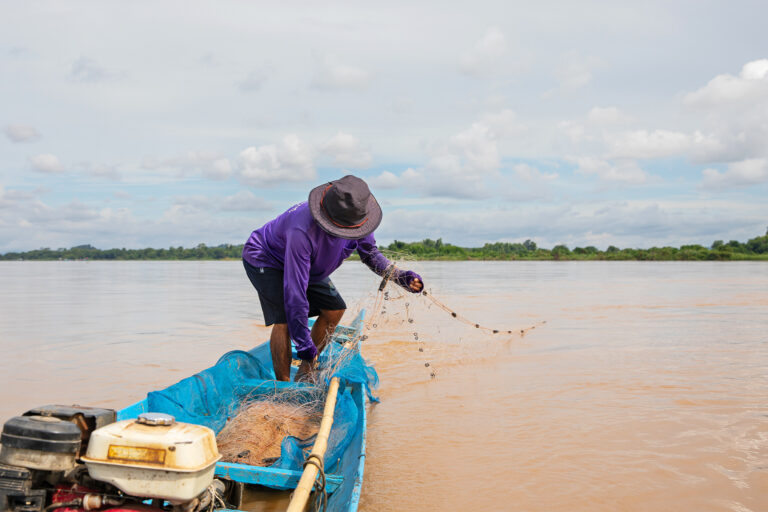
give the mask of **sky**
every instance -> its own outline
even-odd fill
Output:
[[[531,239],[540,245],[646,247],[747,239],[767,233],[768,209],[768,4],[762,1],[530,2],[421,2],[119,1],[0,1],[0,252],[90,244],[99,248],[193,246],[244,243],[250,232],[296,203],[305,201],[311,188],[349,173],[365,178],[385,213],[375,237],[382,244],[431,238],[466,246]]]

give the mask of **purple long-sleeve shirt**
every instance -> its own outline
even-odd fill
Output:
[[[314,220],[307,203],[303,202],[296,205],[252,233],[244,246],[243,259],[255,267],[266,267],[284,270],[284,300],[289,332],[298,350],[308,347],[312,342],[307,324],[309,306],[306,294],[308,283],[322,281],[335,270],[356,250],[365,264],[375,272],[382,275],[391,262],[379,252],[373,234],[357,240],[339,238],[324,231]]]

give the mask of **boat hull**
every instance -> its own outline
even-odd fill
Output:
[[[292,382],[282,382],[274,380],[269,343],[265,342],[247,352],[235,351],[224,355],[216,365],[163,390],[149,394],[147,398],[118,411],[117,420],[134,418],[144,412],[161,412],[179,416],[178,420],[192,423],[205,424],[218,432],[240,403],[220,403],[217,413],[221,415],[221,410],[229,412],[221,419],[205,412],[213,410],[217,400],[235,402],[238,397],[255,397],[261,393],[270,395],[283,392],[301,393],[302,389],[308,389],[307,384]],[[352,433],[347,445],[336,459],[326,461],[326,490],[329,494],[328,511],[357,511],[362,486],[364,470],[367,417],[366,410],[366,388],[361,382],[343,382],[339,392],[347,394],[347,408],[352,406],[356,412],[353,425],[345,425]],[[219,461],[214,472],[217,477],[249,485],[257,485],[280,490],[294,489],[302,474],[301,468],[264,467]],[[341,350],[341,344],[358,339],[363,323],[362,311],[349,326],[340,326],[334,334],[334,342],[326,350],[324,356],[331,358],[335,352]],[[246,364],[254,367],[243,374],[248,377],[233,381],[226,381],[221,375],[231,376],[231,372],[213,372],[222,361],[239,370]],[[228,394],[228,386],[238,390]],[[297,369],[292,368],[293,375]]]

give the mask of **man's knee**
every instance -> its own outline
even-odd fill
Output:
[[[321,315],[327,322],[335,325],[339,323],[344,314],[346,310],[344,308],[339,310],[321,310]]]
[[[287,323],[277,323],[272,325],[272,333],[281,335],[285,334],[286,336],[288,332],[288,327]]]

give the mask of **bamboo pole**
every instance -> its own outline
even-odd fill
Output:
[[[339,379],[335,376],[330,382],[322,419],[315,443],[308,458],[314,455],[324,457],[331,428],[333,423],[333,419],[339,383]],[[306,508],[311,493],[318,473],[318,468],[313,464],[307,464],[304,470],[297,486],[293,493],[288,507],[286,512],[303,512]]]

